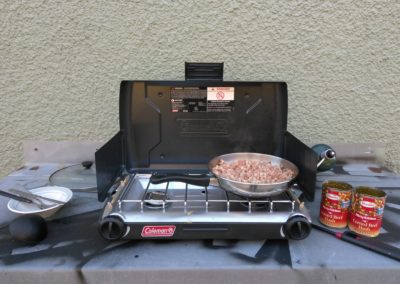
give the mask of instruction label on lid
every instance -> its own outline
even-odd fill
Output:
[[[234,87],[208,87],[207,90],[207,111],[210,112],[230,112],[233,110],[234,104]]]
[[[234,87],[171,87],[171,108],[172,112],[231,112],[234,108]]]
[[[207,100],[210,101],[233,101],[234,99],[234,87],[208,87],[207,90]]]
[[[172,112],[207,112],[207,93],[206,88],[192,87],[171,87],[171,108]]]

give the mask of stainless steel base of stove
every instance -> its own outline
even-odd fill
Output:
[[[155,185],[149,182],[150,175],[138,174],[128,176],[123,180],[105,205],[99,229],[102,236],[108,240],[127,239],[282,239],[286,238],[297,239],[303,239],[309,235],[311,228],[311,219],[307,210],[289,190],[277,196],[263,199],[248,199],[228,193],[220,188],[212,186],[206,187],[191,186],[184,183],[174,182]]]

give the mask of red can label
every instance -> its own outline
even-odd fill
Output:
[[[351,210],[350,213],[349,228],[353,231],[359,234],[371,237],[377,236],[379,234],[382,222],[382,218],[372,217],[365,216]]]
[[[176,228],[176,226],[172,225],[166,225],[162,226],[144,226],[142,230],[141,235],[143,237],[170,237],[174,235]]]
[[[380,230],[382,222],[383,213],[385,198],[373,197],[355,193],[353,197],[350,213],[349,228],[353,231],[359,234],[367,236],[372,237],[379,235]]]
[[[348,208],[350,204],[351,194],[351,190],[347,190],[345,191],[327,187],[323,189],[322,193],[322,197],[320,209],[320,222],[328,226],[338,228],[343,228],[347,226],[348,212]]]

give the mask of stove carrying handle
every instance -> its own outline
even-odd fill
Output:
[[[174,174],[153,174],[150,179],[150,183],[155,184],[159,184],[167,182],[181,182],[193,185],[206,187],[210,185],[210,176],[205,174],[197,175]]]

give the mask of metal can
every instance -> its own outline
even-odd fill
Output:
[[[333,181],[327,181],[322,184],[322,196],[320,208],[320,222],[325,225],[330,227],[339,228],[345,228],[347,225],[348,215],[348,211],[352,194],[352,186],[348,183]]]
[[[350,212],[349,229],[358,234],[370,237],[375,237],[379,235],[381,226],[386,197],[386,193],[383,191],[375,188],[367,187],[357,187],[354,193],[352,198],[352,202]]]

